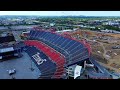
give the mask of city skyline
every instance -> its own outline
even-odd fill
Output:
[[[32,15],[47,16],[77,16],[81,15],[88,16],[120,16],[120,11],[0,11],[0,15]]]

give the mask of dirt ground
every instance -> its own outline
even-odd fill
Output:
[[[89,33],[88,37],[82,37],[85,35],[80,35],[81,38],[86,38],[91,41],[89,41],[89,42],[91,46],[92,50],[92,51],[91,55],[97,59],[95,60],[97,60],[102,64],[107,67],[117,72],[120,72],[120,49],[112,49],[113,46],[120,45],[120,34],[112,34],[108,33],[110,34],[106,33],[107,34],[103,33],[103,35],[98,33],[98,35],[95,31],[95,33],[92,31],[93,32],[89,31]],[[109,56],[109,59],[107,59],[104,57],[105,55]],[[96,41],[93,41],[94,40]]]

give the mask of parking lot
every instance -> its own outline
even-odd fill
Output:
[[[12,77],[15,77],[17,79],[37,79],[39,77],[40,73],[40,72],[36,66],[32,61],[28,55],[27,53],[23,52],[22,55],[23,53],[23,57],[15,59],[5,61],[1,62],[0,63],[0,79],[12,79]],[[15,74],[10,76],[7,70],[12,70],[15,69],[16,71],[16,73]],[[31,67],[34,68],[34,71],[31,71],[30,67],[31,69]]]

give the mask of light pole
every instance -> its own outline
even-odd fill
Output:
[[[32,66],[32,60],[30,60],[31,62],[31,69],[30,67],[31,71],[34,71],[34,68]]]

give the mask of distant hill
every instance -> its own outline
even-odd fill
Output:
[[[46,16],[32,15],[0,15],[0,18],[13,18],[14,17],[15,18],[20,17],[24,18],[28,17],[26,18],[31,17],[53,17],[51,18],[56,17],[62,17],[66,18],[70,17],[74,18],[72,17],[77,18],[120,18],[120,16],[87,16],[83,15],[75,16],[70,15],[68,16]]]

